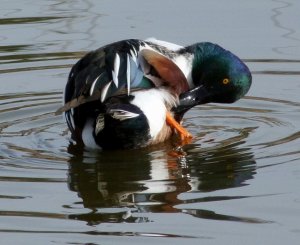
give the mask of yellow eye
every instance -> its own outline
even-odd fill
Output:
[[[227,78],[226,78],[224,79],[223,79],[222,83],[225,85],[229,83],[231,81]]]

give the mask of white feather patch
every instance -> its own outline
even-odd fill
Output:
[[[112,109],[111,111],[110,109],[111,117],[113,118],[121,121],[133,118],[139,116],[139,114],[131,112],[124,110],[116,109]]]
[[[133,56],[137,56],[137,52],[135,48],[133,47],[135,46],[131,46],[130,52],[133,52]]]
[[[194,85],[192,81],[192,75],[191,77],[192,71],[192,64],[194,56],[194,55],[185,56],[181,55],[183,56],[178,56],[173,60],[175,64],[179,67],[187,79],[190,89],[194,87]]]
[[[114,61],[114,69],[112,71],[113,82],[115,83],[116,87],[118,87],[118,79],[120,64],[120,58],[118,54],[116,54]]]
[[[130,50],[130,54],[132,58],[132,59],[136,64],[137,66],[137,55],[131,48]]]
[[[151,38],[147,38],[146,41],[151,42],[158,45],[163,46],[173,51],[176,51],[184,47],[170,42],[159,40],[153,37]]]
[[[127,92],[129,96],[130,91],[131,75],[131,66],[129,54],[127,54],[127,69],[126,73],[127,77]]]
[[[112,82],[111,80],[110,82],[106,84],[103,88],[101,92],[101,101],[102,103],[105,99],[109,88]]]
[[[152,88],[154,89],[144,90],[131,93],[135,96],[131,103],[139,107],[143,112],[147,118],[149,123],[150,133],[151,137],[154,138],[159,134],[163,127],[165,123],[166,117],[166,110],[167,110],[166,106],[171,107],[176,104],[176,99],[164,89]]]
[[[102,74],[101,74],[97,77],[96,78],[93,83],[90,89],[90,97],[92,95],[94,91],[95,85],[97,81]]]

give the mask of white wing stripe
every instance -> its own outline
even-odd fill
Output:
[[[113,118],[121,121],[137,117],[139,116],[139,114],[131,112],[125,110],[117,109],[111,109],[110,112],[111,117]]]
[[[90,89],[90,95],[91,97],[94,91],[95,86],[97,81],[102,74],[100,74],[94,81]]]
[[[115,84],[117,88],[118,86],[118,79],[120,64],[120,58],[118,54],[116,54],[114,61],[114,70],[112,72],[113,81]]]
[[[109,88],[112,82],[111,80],[109,83],[104,86],[101,92],[101,101],[102,103],[105,99]]]
[[[133,45],[131,50],[130,48],[130,53],[132,51],[134,54],[134,56],[137,56],[137,51]]]
[[[131,75],[131,64],[129,54],[127,54],[127,69],[126,73],[127,77],[127,90],[129,96],[130,91]]]
[[[137,66],[137,56],[135,52],[131,49],[130,48],[130,52],[132,59],[135,63]]]

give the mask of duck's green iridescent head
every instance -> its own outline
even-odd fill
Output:
[[[192,72],[192,78],[195,86],[202,86],[206,90],[207,94],[205,103],[209,102],[226,103],[232,103],[244,96],[250,88],[252,81],[251,73],[245,63],[236,56],[230,52],[215,44],[206,42],[194,45],[194,58]]]

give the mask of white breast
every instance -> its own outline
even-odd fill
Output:
[[[154,88],[152,89],[134,92],[132,93],[135,97],[131,103],[139,107],[144,113],[148,120],[150,130],[150,134],[153,139],[159,134],[163,127],[165,123],[166,119],[166,113],[167,107],[165,106],[171,107],[176,104],[176,98],[163,89]]]

